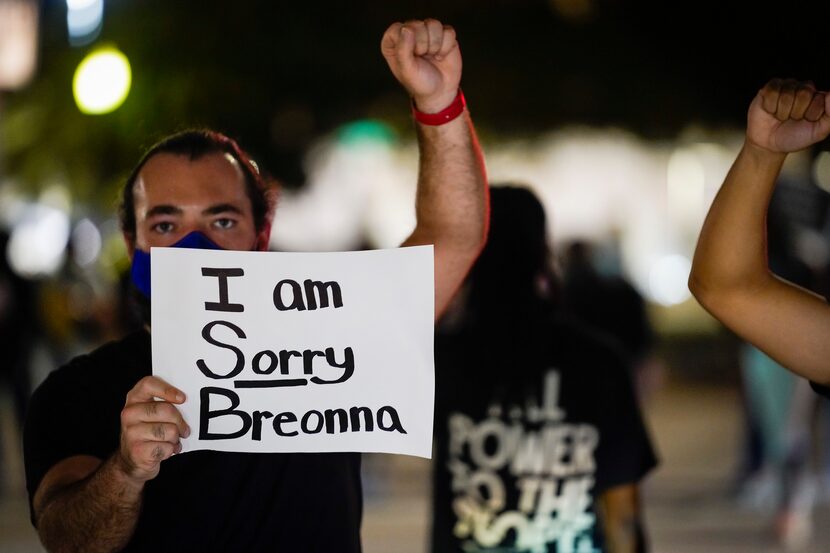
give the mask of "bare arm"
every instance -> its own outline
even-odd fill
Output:
[[[642,525],[640,515],[639,493],[637,485],[630,484],[615,487],[605,491],[598,499],[599,514],[602,522],[606,543],[606,548],[609,553],[637,553],[645,551],[645,544],[641,543],[642,537]]]
[[[92,456],[75,456],[62,460],[50,469],[40,483],[33,499],[33,505],[39,536],[48,551],[66,553],[108,553],[120,550],[128,543],[135,529],[141,507],[144,484],[158,474],[161,462],[180,450],[179,435],[189,435],[189,430],[173,403],[183,403],[184,397],[181,392],[155,377],[147,377],[139,382],[130,392],[121,415],[121,444],[119,450],[105,461]]]
[[[484,163],[469,114],[465,109],[461,116],[443,125],[433,126],[416,123],[420,153],[420,162],[416,206],[417,224],[415,230],[404,242],[404,246],[434,244],[435,266],[435,314],[437,319],[447,306],[482,248],[487,232],[487,193]],[[461,75],[461,57],[453,28],[434,20],[395,23],[383,34],[382,51],[393,73],[412,96],[418,110],[435,114],[450,105],[457,93]]]
[[[66,459],[54,466],[47,474],[38,489],[34,499],[37,526],[41,540],[49,552],[74,552],[105,553],[118,551],[127,544],[134,530],[140,509],[143,485],[128,478],[116,464],[116,455],[103,463],[96,457],[79,456]]]
[[[810,84],[773,80],[759,92],[749,109],[746,141],[709,211],[698,242],[689,286],[701,305],[727,326],[792,371],[819,383],[830,383],[830,308],[822,298],[774,276],[768,268],[766,249],[766,214],[775,183],[787,153],[805,148],[825,138],[830,132],[830,96],[818,91]]]

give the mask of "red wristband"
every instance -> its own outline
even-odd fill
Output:
[[[437,126],[447,123],[457,118],[464,111],[466,104],[464,96],[460,88],[455,98],[448,107],[437,113],[425,113],[418,110],[413,100],[412,105],[412,112],[415,120],[424,125]]]

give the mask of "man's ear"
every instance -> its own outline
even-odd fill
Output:
[[[269,222],[264,223],[262,228],[257,235],[256,240],[254,246],[254,251],[267,251],[269,247],[271,232],[271,223]]]

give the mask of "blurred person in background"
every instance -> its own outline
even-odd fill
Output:
[[[619,275],[603,274],[597,269],[592,246],[587,241],[575,240],[565,247],[563,289],[560,307],[572,318],[615,338],[625,353],[639,397],[645,402],[657,385],[663,370],[661,362],[654,355],[655,337],[643,297],[629,281]]]
[[[788,275],[777,276],[772,253],[776,238],[767,234],[767,217],[774,188],[787,154],[807,148],[825,139],[830,133],[830,95],[817,89],[812,83],[785,79],[773,79],[758,92],[749,108],[745,142],[712,205],[703,226],[695,254],[689,287],[704,308],[735,332],[783,367],[809,380],[821,395],[830,396],[830,309],[823,297],[785,279]],[[783,517],[780,522],[782,536],[800,532],[797,528],[804,520]],[[797,509],[798,498],[792,497],[786,499],[791,509]],[[793,409],[799,409],[802,402],[794,401]]]
[[[9,239],[8,233],[0,230],[0,360],[0,380],[10,392],[14,407],[13,414],[15,422],[7,427],[22,429],[31,389],[31,377],[29,363],[38,328],[37,305],[37,292],[35,283],[16,274],[9,264],[6,251]],[[6,485],[6,453],[2,447],[4,440],[0,440],[0,493]],[[15,439],[20,439],[16,434]]]
[[[488,242],[451,309],[441,321],[436,338],[436,454],[433,466],[432,553],[489,551],[578,552],[637,552],[647,550],[638,484],[657,462],[642,419],[623,354],[584,325],[561,318],[557,304],[561,300],[558,281],[550,269],[544,208],[527,188],[509,186],[491,188],[491,228]]]
[[[190,131],[164,139],[145,154],[128,180],[123,194],[122,227],[132,261],[134,283],[143,295],[145,328],[78,358],[53,373],[34,395],[26,425],[24,451],[32,520],[47,550],[94,552],[131,551],[359,551],[361,510],[360,455],[356,453],[294,454],[250,454],[201,451],[179,456],[181,438],[191,433],[176,406],[186,401],[184,394],[152,375],[149,324],[149,250],[154,245],[236,250],[265,250],[269,240],[274,201],[258,170],[233,140],[211,131]],[[403,245],[435,244],[435,314],[443,311],[481,249],[487,228],[487,200],[484,167],[472,124],[460,92],[461,58],[453,29],[433,19],[392,24],[383,36],[381,50],[392,72],[412,98],[421,155],[416,204],[417,227]]]
[[[3,361],[0,365],[0,374],[11,391],[14,404],[14,411],[18,425],[22,427],[30,392],[30,378],[28,366],[29,357],[36,333],[37,321],[37,291],[34,283],[18,275],[9,265],[6,253],[9,235],[3,231],[0,235],[0,347]]]

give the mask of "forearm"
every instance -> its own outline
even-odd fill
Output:
[[[485,168],[482,155],[469,114],[466,110],[455,120],[443,125],[435,126],[416,124],[420,154],[420,164],[416,201],[417,235],[434,240],[437,244],[454,243],[476,247],[481,245],[486,233],[486,215],[487,204]]]
[[[729,173],[705,220],[697,248],[689,285],[701,305],[732,330],[790,370],[812,380],[823,383],[830,381],[827,358],[830,353],[827,337],[830,330],[830,311],[822,298],[774,276],[768,268],[766,238],[766,214],[777,177],[784,159],[784,154],[759,153],[750,146],[745,146]]]
[[[605,548],[608,553],[639,553],[646,550],[640,543],[640,533],[638,530],[639,525],[637,519],[627,521],[615,521],[611,524],[606,524],[605,531],[605,537],[606,539]]]
[[[639,495],[636,485],[624,485],[607,491],[600,496],[599,505],[599,510],[605,541],[605,549],[610,553],[640,553],[646,550],[639,505]]]
[[[486,174],[482,155],[469,114],[466,110],[456,119],[441,126],[429,126],[416,123],[420,150],[420,162],[416,204],[417,227],[403,245],[433,244],[435,248],[436,292],[436,317],[443,310],[462,281],[480,251],[486,237],[488,202]]]
[[[705,303],[708,297],[738,289],[746,291],[771,282],[773,278],[768,268],[766,246],[766,215],[777,177],[786,155],[766,152],[750,144],[746,144],[730,170],[711,207],[702,229],[694,258],[690,287],[697,297]]]
[[[57,490],[43,500],[37,515],[37,526],[40,537],[47,550],[54,553],[60,552],[107,553],[119,551],[128,543],[135,529],[142,503],[143,485],[128,477],[118,465],[114,455],[87,478]]]

